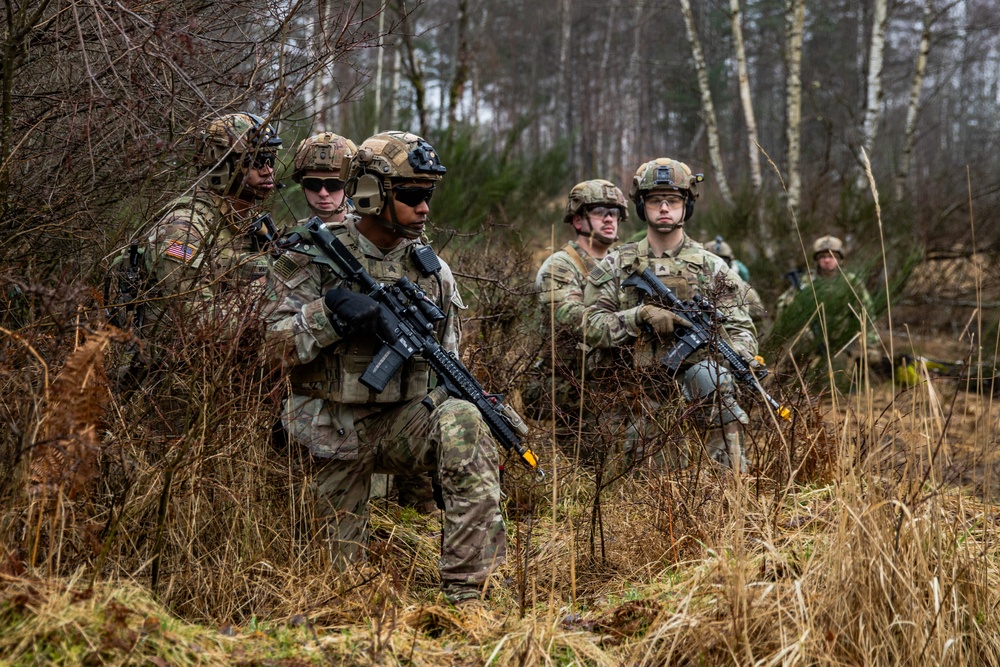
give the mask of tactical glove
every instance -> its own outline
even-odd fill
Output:
[[[394,343],[396,338],[390,325],[378,303],[369,296],[343,288],[335,288],[327,291],[324,297],[324,302],[331,315],[330,320],[338,335],[344,337],[360,334],[375,334],[385,342]]]
[[[676,326],[691,327],[691,322],[667,309],[651,305],[644,305],[640,308],[639,315],[640,320],[645,323],[660,337],[668,336],[673,333]]]

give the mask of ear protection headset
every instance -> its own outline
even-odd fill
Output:
[[[367,215],[378,216],[386,203],[386,195],[382,179],[376,173],[381,172],[385,174],[390,173],[390,167],[381,156],[375,156],[370,148],[361,148],[353,159],[349,156],[345,156],[341,169],[341,173],[348,173],[348,178],[345,184],[345,195],[351,198],[356,212]]]

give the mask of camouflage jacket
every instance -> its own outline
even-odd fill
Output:
[[[260,248],[256,238],[241,233],[259,212],[237,213],[228,198],[197,187],[193,194],[175,199],[164,208],[157,224],[146,239],[143,260],[149,286],[143,335],[155,339],[162,328],[177,320],[194,321],[203,326],[211,325],[226,338],[247,323],[247,317],[256,317],[255,311],[264,293],[269,257]]]
[[[683,301],[699,294],[709,299],[728,319],[722,324],[729,343],[745,357],[753,357],[757,352],[756,330],[750,317],[745,297],[747,286],[725,262],[685,235],[679,247],[661,257],[654,257],[646,239],[623,245],[614,250],[592,270],[588,277],[585,293],[588,345],[600,348],[623,347],[635,342],[634,363],[640,367],[655,364],[666,351],[670,341],[662,342],[642,329],[639,313],[641,295],[633,288],[623,289],[621,283],[631,274],[650,266],[663,283]]]
[[[571,367],[578,367],[581,353],[590,351],[583,341],[584,291],[587,276],[594,268],[598,262],[574,241],[570,242],[547,258],[537,273],[535,283],[539,301],[539,320],[543,325],[541,333],[545,337],[554,334],[556,338],[556,353],[562,363]],[[551,346],[544,346],[546,360]]]
[[[418,356],[409,359],[379,395],[360,383],[360,378],[381,343],[372,336],[340,336],[333,327],[323,298],[328,290],[341,287],[357,290],[356,285],[349,285],[332,267],[332,262],[309,242],[307,230],[301,230],[306,239],[286,251],[273,265],[269,303],[266,309],[268,358],[288,374],[292,392],[286,404],[286,421],[302,422],[298,428],[286,423],[294,431],[322,429],[329,434],[321,443],[310,445],[313,455],[348,459],[357,455],[358,437],[354,424],[356,420],[428,393],[430,380],[429,365]],[[384,253],[359,232],[356,219],[350,218],[341,225],[328,226],[376,281],[390,283],[405,275],[420,286],[447,314],[436,333],[443,347],[458,355],[461,331],[459,311],[465,308],[448,264],[442,260],[441,283],[421,275],[411,257],[413,249],[426,241],[404,239],[392,250]]]

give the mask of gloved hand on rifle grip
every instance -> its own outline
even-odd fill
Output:
[[[324,297],[324,302],[331,315],[331,322],[338,335],[345,337],[358,334],[375,334],[384,341],[390,343],[395,342],[396,337],[382,309],[376,301],[367,295],[344,288],[334,288],[327,291]]]
[[[657,335],[661,337],[668,336],[673,333],[676,326],[681,326],[688,327],[692,326],[690,321],[678,315],[667,309],[651,305],[643,305],[640,309],[639,314],[640,320],[650,326]]]

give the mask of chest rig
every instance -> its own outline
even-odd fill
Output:
[[[626,244],[619,249],[621,282],[635,271],[643,272],[649,266],[661,282],[683,301],[692,298],[695,294],[708,295],[713,279],[712,267],[700,246],[685,238],[684,245],[675,256],[651,257],[647,240]],[[643,332],[638,338],[634,352],[634,364],[639,368],[657,363],[673,342],[669,340],[661,342],[656,336]],[[638,289],[631,288],[620,289],[619,297],[622,311],[643,304],[642,294]],[[703,355],[697,353],[689,359],[690,364],[699,360]]]
[[[302,393],[303,383],[312,395],[322,397],[333,403],[361,405],[400,403],[427,395],[430,381],[430,366],[418,354],[405,361],[399,372],[391,378],[382,393],[376,393],[360,383],[360,378],[382,345],[378,338],[369,334],[350,336],[329,347],[310,364],[296,367],[292,373],[292,385],[299,385],[298,393]],[[421,288],[427,296],[447,313],[449,304],[442,301],[441,287],[434,276],[426,276],[420,271],[413,252],[419,245],[409,243],[400,255],[389,258],[375,258],[367,256],[345,226],[331,229],[376,282],[391,285],[404,276]],[[324,287],[341,287],[359,291],[355,285],[350,284],[323,260],[321,251],[314,248],[310,251],[322,266]],[[443,337],[446,318],[438,326],[436,334],[440,341]]]

